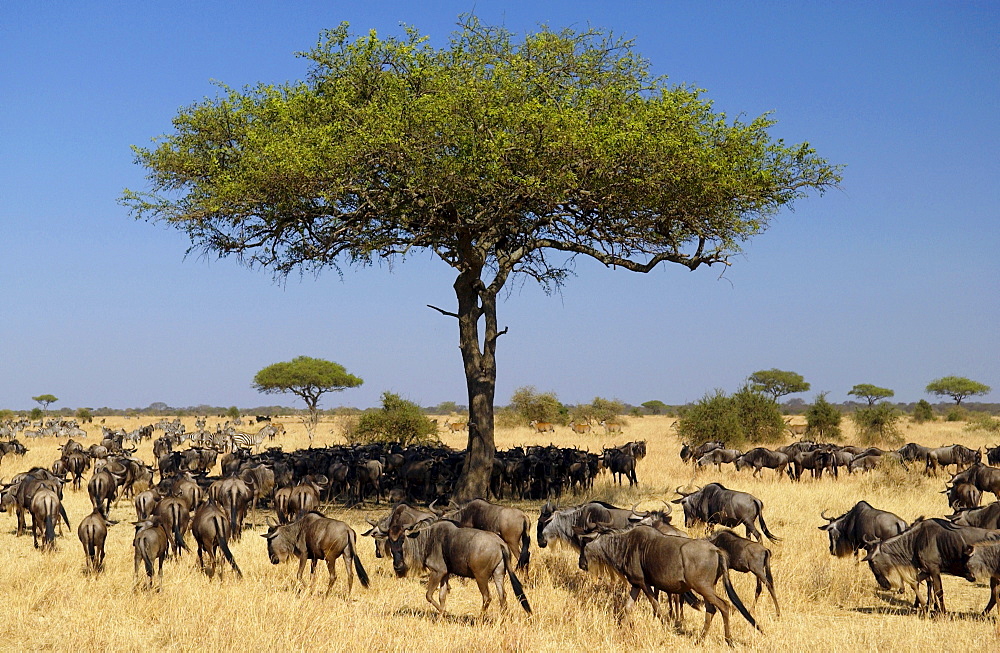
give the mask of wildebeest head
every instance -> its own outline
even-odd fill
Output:
[[[406,558],[405,546],[408,539],[415,539],[421,537],[430,526],[426,523],[422,522],[400,530],[395,538],[391,534],[399,529],[390,529],[390,534],[387,538],[386,543],[393,560],[393,569],[397,576],[401,578],[406,576],[409,571],[410,566]]]
[[[269,521],[268,533],[260,535],[267,540],[268,557],[272,564],[278,565],[296,554],[295,542],[297,538],[299,528],[297,523],[281,525]]]
[[[685,522],[685,526],[689,528],[696,524],[699,520],[697,509],[700,496],[700,491],[685,493],[679,485],[675,492],[682,496],[678,499],[672,500],[671,503],[680,504],[684,510]]]
[[[829,550],[831,555],[838,557],[844,557],[853,553],[853,548],[851,543],[842,530],[843,519],[847,515],[836,518],[827,517],[824,510],[821,514],[822,518],[828,521],[828,523],[817,527],[820,530],[826,531],[829,537]]]
[[[982,542],[966,546],[964,550],[965,564],[968,573],[965,579],[971,582],[985,582],[996,573],[1000,559],[1000,546],[995,542]]]

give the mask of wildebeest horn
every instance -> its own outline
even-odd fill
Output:
[[[824,509],[821,513],[821,518],[822,518],[830,522],[832,522],[836,521],[836,518],[830,518],[825,515],[826,510]]]
[[[684,493],[681,489],[682,486],[678,486],[675,491],[678,494],[685,497],[692,493]]]
[[[630,509],[632,513],[638,516],[644,516],[648,515],[648,511],[644,512],[645,513],[640,513],[636,510],[637,506],[642,502],[640,501],[633,505],[634,506]]]
[[[373,521],[369,518],[366,517],[366,522],[370,524],[371,526],[376,527],[378,526],[377,522]]]
[[[662,500],[661,501],[666,509],[665,515],[669,517],[672,513],[672,508],[670,504],[666,501]]]

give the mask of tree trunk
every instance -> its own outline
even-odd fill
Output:
[[[459,503],[478,498],[488,498],[495,451],[494,434],[494,406],[496,375],[495,347],[498,336],[496,318],[496,293],[485,288],[478,275],[462,271],[454,285],[458,301],[458,313],[460,344],[467,383],[469,412],[467,451],[461,474],[456,484],[453,499]],[[483,339],[480,343],[479,318],[485,318]]]

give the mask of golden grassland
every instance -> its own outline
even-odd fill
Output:
[[[535,614],[526,616],[508,590],[509,608],[504,613],[495,601],[485,619],[480,617],[480,596],[474,582],[453,580],[446,618],[435,619],[420,578],[396,579],[389,560],[375,558],[371,540],[359,537],[361,558],[372,580],[369,590],[355,582],[353,595],[347,599],[342,560],[333,593],[325,599],[326,569],[318,568],[316,591],[302,590],[294,582],[296,563],[274,566],[267,560],[262,514],[232,549],[245,577],[210,580],[198,570],[193,552],[166,563],[162,593],[134,590],[132,538],[134,513],[130,500],[120,500],[110,517],[121,522],[109,531],[105,574],[95,578],[85,576],[83,552],[76,535],[76,524],[92,510],[86,491],[66,491],[64,502],[74,529],[58,539],[55,552],[43,554],[33,548],[30,536],[15,538],[13,515],[0,515],[0,591],[5,599],[0,615],[0,649],[152,650],[367,650],[500,651],[693,649],[704,615],[688,608],[682,633],[659,624],[642,598],[630,620],[620,624],[616,615],[624,604],[625,587],[616,580],[587,575],[578,569],[576,555],[567,549],[533,549],[530,571],[520,574]],[[830,557],[819,514],[824,508],[838,514],[862,499],[909,520],[949,512],[942,490],[945,479],[883,472],[794,484],[767,471],[760,480],[726,466],[721,474],[703,470],[693,481],[699,485],[717,481],[761,498],[769,528],[784,541],[772,545],[772,565],[783,616],[776,620],[766,591],[754,611],[765,633],[756,633],[734,610],[732,624],[736,648],[749,651],[828,651],[999,650],[997,622],[977,617],[988,599],[988,588],[946,576],[946,599],[951,617],[924,619],[910,612],[911,597],[878,592],[868,566]],[[648,456],[638,464],[639,488],[617,488],[605,474],[587,496],[563,497],[564,505],[598,497],[627,507],[640,500],[649,509],[675,497],[673,488],[692,481],[692,469],[680,461],[670,417],[631,418],[622,436],[576,435],[564,427],[542,437],[524,428],[498,429],[497,444],[500,449],[532,442],[595,449],[636,439],[648,441]],[[964,432],[961,422],[903,426],[903,438],[932,446],[960,442],[973,447],[988,445],[986,434]],[[0,476],[7,478],[34,465],[49,466],[58,455],[59,440],[44,438],[26,442],[30,450],[24,458],[6,456],[0,464]],[[326,515],[346,521],[359,533],[367,529],[365,518],[379,515],[388,507],[367,505],[362,509],[325,508]],[[285,450],[309,446],[304,429],[295,418],[285,418],[288,433],[277,441]],[[717,616],[701,650],[724,650],[721,619]],[[338,426],[333,420],[322,423],[316,445],[339,443]],[[733,574],[734,584],[748,606],[752,605],[754,584],[749,576]],[[147,421],[108,418],[107,426],[132,429]],[[451,447],[463,448],[465,433],[442,436]],[[539,502],[516,503],[535,520]],[[150,462],[151,443],[143,442],[137,455]],[[87,427],[93,443],[100,431],[97,422]]]

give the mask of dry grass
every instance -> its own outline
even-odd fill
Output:
[[[267,559],[259,526],[232,547],[246,577],[210,581],[197,570],[194,554],[166,563],[162,593],[133,591],[131,504],[123,500],[111,514],[122,522],[110,530],[106,573],[97,579],[83,576],[83,556],[74,528],[91,509],[86,490],[66,493],[65,502],[74,530],[58,540],[56,552],[45,555],[33,549],[30,537],[14,538],[14,517],[1,515],[0,590],[7,600],[0,614],[0,638],[5,649],[200,650],[381,650],[487,651],[691,649],[704,615],[688,610],[682,634],[658,625],[645,601],[639,604],[631,624],[619,625],[616,614],[625,601],[621,584],[579,572],[574,554],[566,550],[534,549],[531,571],[521,577],[535,612],[529,619],[513,602],[504,614],[495,605],[485,619],[479,619],[480,596],[473,582],[453,581],[448,618],[434,619],[419,578],[395,579],[388,561],[375,559],[370,540],[362,540],[361,556],[373,582],[368,591],[356,584],[351,600],[344,598],[343,566],[330,598],[295,588],[293,563],[274,568]],[[880,594],[866,566],[830,557],[825,534],[818,530],[820,510],[843,511],[863,498],[908,520],[947,512],[942,481],[885,470],[870,475],[795,484],[767,473],[761,481],[730,469],[700,473],[695,483],[718,481],[762,498],[769,528],[785,540],[774,546],[773,568],[784,617],[776,621],[765,593],[755,612],[766,634],[757,634],[735,613],[732,625],[738,648],[750,651],[855,650],[975,650],[1000,648],[996,623],[976,618],[988,598],[988,589],[953,577],[944,579],[951,619],[923,619],[909,612],[911,597]],[[638,466],[639,490],[617,489],[606,476],[596,483],[593,496],[627,504],[673,499],[672,488],[692,481],[692,470],[681,463],[669,418],[631,419],[622,437],[578,436],[563,428],[544,437],[544,443],[600,449],[604,445],[646,438],[650,455]],[[963,432],[960,422],[904,426],[904,438],[933,446],[955,442],[982,447],[986,434]],[[23,458],[5,457],[0,472],[5,479],[33,465],[49,465],[58,455],[55,439],[28,441],[31,451]],[[365,510],[328,509],[329,515],[349,522],[359,533],[379,510],[372,506]],[[499,430],[497,446],[505,447],[537,441],[527,428]],[[292,417],[284,419],[290,433],[278,442],[288,449],[307,445],[304,430]],[[724,649],[720,617],[715,620],[704,650]],[[738,573],[733,580],[748,606],[752,601],[753,583]],[[319,443],[337,443],[336,425],[326,421],[320,428]],[[135,428],[139,422],[108,418],[108,425]],[[464,446],[464,434],[444,437],[451,446]],[[144,443],[138,455],[150,461],[150,443]],[[537,516],[537,502],[519,506]],[[325,568],[319,569],[319,589],[326,584]]]

